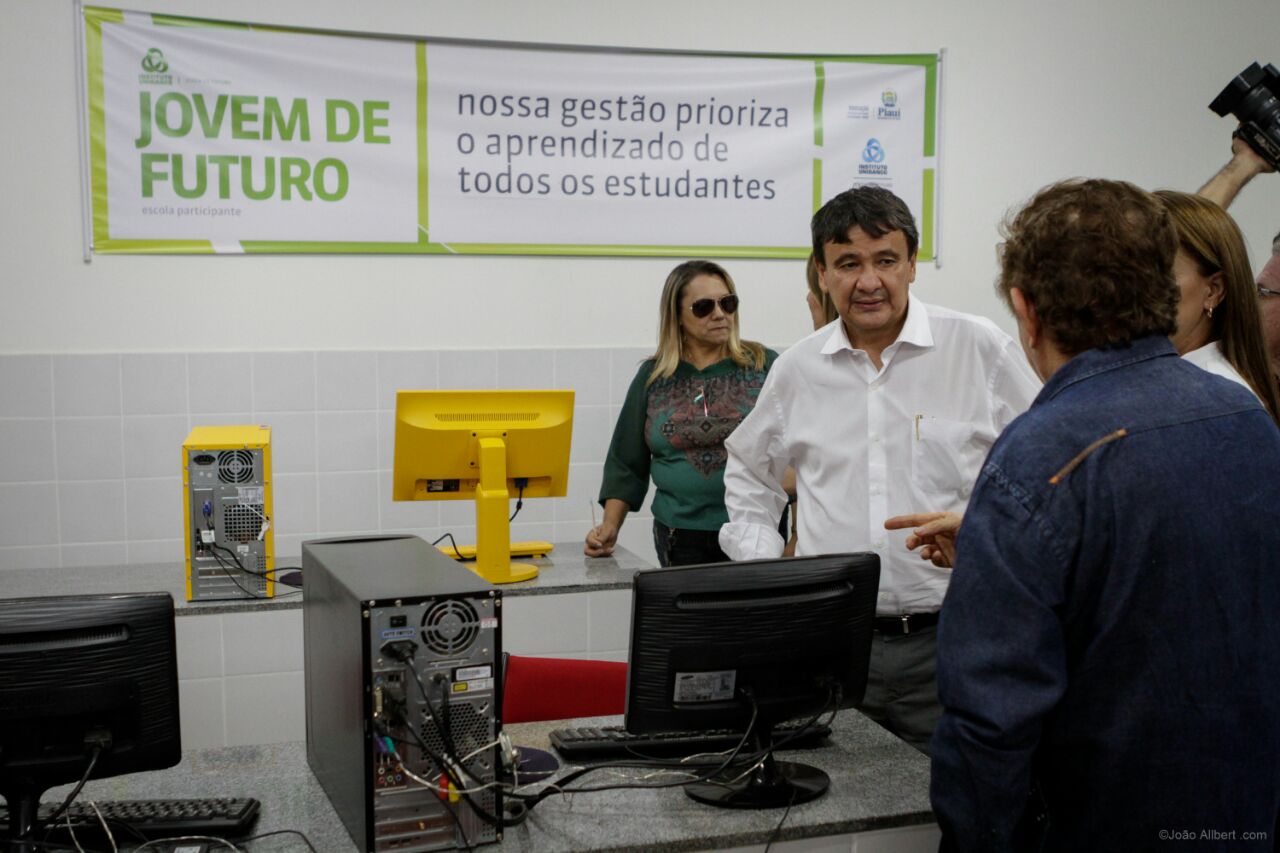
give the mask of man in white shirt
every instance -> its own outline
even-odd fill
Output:
[[[934,679],[935,626],[949,577],[948,572],[910,554],[905,546],[906,531],[885,531],[886,518],[920,509],[961,512],[987,452],[1003,428],[1030,405],[1040,386],[1016,342],[986,319],[928,305],[908,295],[915,277],[918,233],[908,207],[889,190],[869,185],[842,192],[812,218],[813,243],[822,287],[835,303],[840,318],[797,343],[776,360],[752,412],[727,440],[726,501],[730,522],[720,529],[720,546],[735,561],[781,555],[784,544],[775,524],[788,498],[779,483],[788,465],[796,469],[799,555],[871,550],[881,557],[881,575],[875,639],[863,712],[924,751],[940,712]]]

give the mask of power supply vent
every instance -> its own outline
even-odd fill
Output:
[[[463,653],[469,649],[475,641],[480,631],[480,622],[474,607],[464,600],[447,599],[436,603],[423,616],[421,639],[430,650],[438,655],[451,656]]]
[[[246,483],[252,481],[254,473],[253,455],[249,450],[240,449],[236,450],[224,450],[218,453],[218,478],[221,483],[233,484],[238,483]]]
[[[261,532],[264,518],[262,505],[242,504],[233,504],[225,507],[223,511],[223,533],[228,540],[239,543],[244,543],[257,540]]]

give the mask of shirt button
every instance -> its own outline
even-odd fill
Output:
[[[879,435],[873,432],[870,436],[872,443],[879,443],[880,439]]]
[[[879,539],[873,543],[875,548],[881,548],[885,547],[885,540]]]

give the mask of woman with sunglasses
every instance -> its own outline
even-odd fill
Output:
[[[652,478],[656,490],[652,505],[654,541],[658,559],[663,566],[728,560],[717,544],[719,527],[728,520],[724,504],[725,439],[753,407],[763,381],[777,354],[754,342],[739,339],[737,310],[739,303],[731,277],[722,267],[709,261],[697,260],[681,263],[668,275],[661,297],[659,341],[656,353],[643,362],[628,391],[605,462],[599,500],[604,509],[604,519],[587,534],[584,552],[589,556],[611,555],[627,513],[640,509]]]
[[[1174,264],[1174,275],[1181,294],[1176,331],[1171,340],[1181,355],[1203,369],[1244,385],[1258,397],[1269,414],[1280,423],[1280,402],[1265,343],[1257,295],[1242,234],[1233,219],[1217,204],[1200,196],[1163,189],[1155,193],[1171,215],[1180,241]]]

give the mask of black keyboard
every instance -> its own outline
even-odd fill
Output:
[[[555,729],[550,734],[551,745],[565,758],[571,760],[595,760],[643,756],[666,757],[681,757],[703,752],[716,752],[733,749],[742,740],[743,732],[725,729],[644,734],[629,733],[620,726]],[[773,740],[777,749],[803,749],[821,746],[832,731],[826,723],[813,723],[805,727],[806,720],[782,722],[773,728]]]
[[[133,832],[148,839],[190,835],[236,837],[245,835],[257,820],[260,808],[259,800],[250,798],[212,798],[208,799],[185,799],[97,801],[95,806],[117,836],[122,825]],[[68,821],[76,832],[101,830],[97,814],[87,800],[77,800],[51,825],[44,827],[51,832],[65,831]],[[39,809],[39,819],[43,825],[57,808],[57,803],[42,803]],[[0,806],[0,820],[7,826],[8,810]]]

